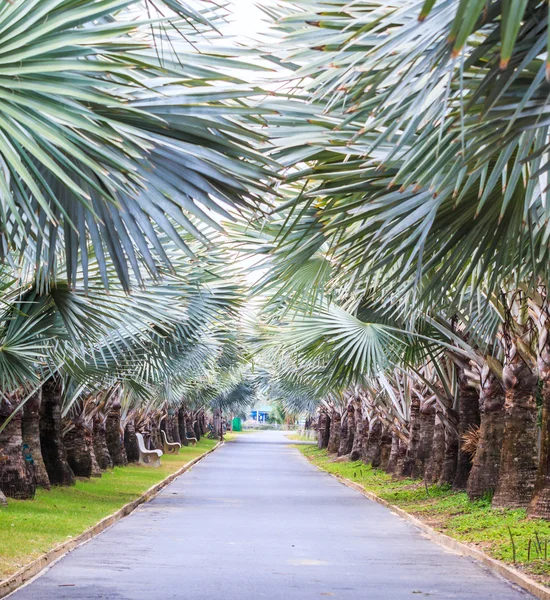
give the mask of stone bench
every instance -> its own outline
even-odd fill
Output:
[[[186,436],[186,441],[192,445],[192,446],[196,446],[197,442],[197,439],[194,437]]]
[[[173,443],[169,442],[166,435],[165,431],[161,430],[162,439],[163,441],[164,453],[166,454],[177,455],[181,447],[181,444],[177,442]]]
[[[160,450],[156,449],[152,450],[147,450],[145,446],[144,439],[141,433],[136,432],[137,442],[138,440],[139,456],[139,463],[146,466],[157,467],[161,466],[161,462],[160,458],[164,453]]]

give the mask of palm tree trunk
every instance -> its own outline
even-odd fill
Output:
[[[347,454],[346,449],[348,438],[348,414],[346,409],[346,411],[341,419],[339,437],[339,445],[337,455],[340,456]]]
[[[177,412],[178,430],[181,442],[183,446],[188,446],[188,443],[186,433],[186,429],[185,416],[186,412],[183,406],[180,406]]]
[[[34,471],[36,484],[50,490],[50,482],[42,454],[40,439],[39,419],[42,394],[41,389],[28,399],[23,408],[22,423],[22,428],[23,444],[27,445],[34,462]]]
[[[128,462],[124,446],[123,436],[121,430],[121,406],[119,402],[115,402],[111,407],[106,422],[106,439],[108,450],[114,466],[126,466]]]
[[[442,476],[445,448],[445,427],[442,418],[442,414],[440,409],[436,407],[432,444],[430,457],[427,463],[424,475],[425,482],[431,484],[438,482]]]
[[[516,357],[515,361],[504,368],[505,401],[504,410],[505,415],[499,478],[492,505],[499,508],[522,508],[527,506],[532,498],[537,471],[537,427],[536,420],[537,414],[536,401],[537,377],[528,366],[523,363]]]
[[[466,487],[472,466],[472,456],[461,449],[463,436],[471,429],[479,427],[480,421],[479,394],[475,389],[468,385],[468,379],[462,369],[459,376],[459,446],[456,473],[453,484],[453,489],[458,490],[466,489]]]
[[[168,423],[169,438],[172,443],[182,443],[179,431],[178,417],[176,409],[170,408],[168,411],[168,415],[167,419]]]
[[[366,464],[371,464],[374,468],[380,465],[381,448],[382,426],[380,421],[377,419],[372,421],[368,433],[368,439],[363,459]]]
[[[454,409],[448,408],[445,416],[449,424],[444,427],[444,449],[441,475],[438,482],[441,485],[452,485],[454,481],[456,474],[458,455],[458,447],[459,443],[458,434],[458,424],[459,420],[458,415]]]
[[[350,461],[356,461],[361,459],[363,453],[364,437],[363,433],[364,429],[361,402],[359,399],[354,399],[353,403],[354,411],[354,421],[355,427],[354,438],[350,456]]]
[[[93,437],[91,432],[82,424],[77,424],[66,433],[63,439],[67,453],[67,458],[69,465],[76,476],[88,478],[101,476],[101,472],[97,462],[93,446]]]
[[[151,424],[150,449],[162,449],[163,445],[160,430],[161,432],[161,426],[162,424],[158,422],[158,417],[153,416],[151,419]]]
[[[55,376],[50,378],[42,385],[42,398],[39,423],[41,451],[51,485],[69,486],[75,483],[75,476],[68,463],[66,450],[63,442],[62,433],[61,411],[62,399],[62,384],[59,377]]]
[[[135,425],[133,419],[130,419],[127,423],[125,427],[124,434],[124,445],[128,462],[129,463],[134,463],[139,461],[139,456],[140,456],[138,443],[136,434]]]
[[[385,470],[389,474],[395,473],[396,471],[400,445],[400,439],[396,429],[394,429],[391,435],[391,446],[390,453],[387,465]]]
[[[321,409],[319,414],[318,429],[318,448],[321,449],[327,448],[330,436],[330,418],[328,414],[325,409]]]
[[[200,440],[203,434],[201,424],[201,415],[195,415],[197,414],[191,416],[194,417],[193,424],[193,430],[197,441],[201,441]]]
[[[336,454],[338,451],[340,443],[340,435],[341,415],[334,409],[331,414],[330,423],[330,434],[327,449],[328,453]]]
[[[378,465],[374,465],[381,469],[386,471],[389,463],[392,446],[392,436],[389,428],[384,426],[381,437],[380,450],[380,457]]]
[[[4,399],[0,400],[0,428],[4,425],[7,419],[11,417],[10,421],[0,432],[0,489],[6,497],[17,499],[34,499],[36,488],[34,473],[34,467],[26,461],[23,454],[22,422],[22,415],[21,411],[14,412],[18,405],[18,399],[14,398],[9,402]]]
[[[497,485],[500,467],[501,447],[504,429],[504,390],[500,381],[486,368],[482,373],[482,384],[480,396],[480,420],[479,439],[476,451],[467,485],[467,492],[470,499],[480,498],[486,494],[493,495]]]
[[[96,418],[93,425],[93,443],[94,451],[98,465],[101,470],[105,470],[113,467],[113,463],[107,447],[106,436],[106,426],[103,420],[104,419]]]
[[[403,465],[403,469],[399,474],[404,477],[408,477],[412,476],[420,445],[420,400],[416,397],[411,398],[410,411],[409,438],[406,456]]]
[[[195,436],[194,426],[192,414],[190,412],[186,412],[184,422],[185,426],[184,435],[182,441],[182,443],[184,439],[186,443],[188,443],[187,438],[191,438]],[[197,438],[197,442],[198,440],[200,438]]]

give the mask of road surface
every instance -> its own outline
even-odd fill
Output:
[[[41,576],[9,597],[14,600],[321,600],[326,597],[342,600],[387,600],[427,598],[439,599],[516,600],[532,598],[471,560],[451,553],[425,538],[420,530],[309,464],[281,432],[246,433],[209,456],[162,491],[160,495],[93,540],[69,554]]]

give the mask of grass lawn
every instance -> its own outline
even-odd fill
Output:
[[[493,557],[509,563],[514,563],[514,556],[511,535],[515,544],[515,566],[532,576],[540,582],[550,586],[550,521],[526,519],[525,510],[508,510],[492,509],[489,497],[472,503],[464,492],[454,492],[447,487],[433,485],[426,488],[423,482],[409,479],[398,480],[383,472],[359,462],[336,462],[328,456],[326,451],[310,446],[296,446],[301,452],[316,465],[329,472],[350,479],[387,501],[414,515],[437,530],[459,540],[475,545]]]
[[[289,440],[296,441],[316,442],[316,439],[307,435],[302,434],[298,433],[291,433],[286,436]]]
[[[4,579],[45,552],[72,537],[76,536],[139,496],[152,486],[161,481],[188,462],[214,447],[217,441],[202,438],[196,447],[183,447],[177,456],[163,455],[160,468],[150,468],[133,464],[126,467],[117,467],[103,474],[101,478],[79,481],[73,487],[55,487],[50,491],[38,490],[35,499],[31,501],[8,500],[8,507],[0,507],[0,580]]]

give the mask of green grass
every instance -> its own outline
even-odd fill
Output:
[[[0,581],[60,543],[78,535],[104,518],[138,497],[148,489],[179,469],[186,463],[214,447],[217,441],[202,438],[196,447],[183,447],[177,456],[163,455],[160,468],[150,468],[133,464],[127,467],[117,467],[103,474],[101,478],[78,481],[74,487],[55,487],[50,491],[38,490],[35,499],[31,501],[21,501],[9,500],[8,506],[0,508]]]
[[[298,446],[299,451],[320,468],[359,483],[368,491],[414,515],[439,531],[459,540],[475,545],[493,557],[508,563],[513,563],[512,534],[516,551],[516,566],[545,584],[550,586],[550,521],[526,519],[525,510],[501,510],[491,508],[490,497],[471,502],[465,492],[453,492],[450,488],[435,485],[426,487],[422,481],[408,479],[400,480],[360,462],[334,462],[325,451],[311,446]],[[548,544],[548,560],[544,558],[546,541]],[[529,561],[528,556],[529,543],[531,547]]]
[[[298,433],[291,433],[286,436],[289,440],[295,441],[299,441],[316,442],[315,438],[311,437],[310,436]]]

